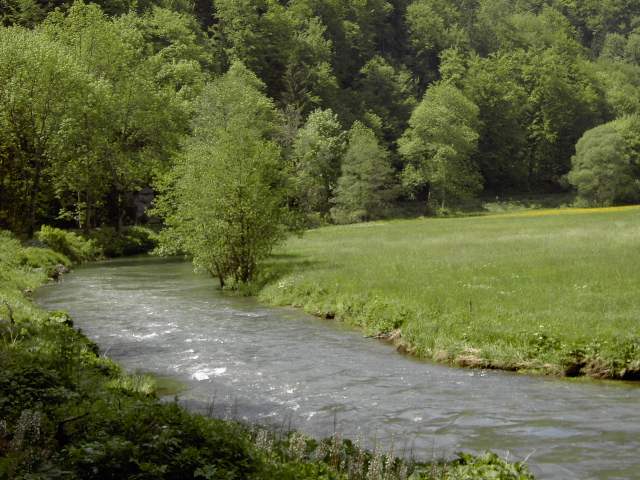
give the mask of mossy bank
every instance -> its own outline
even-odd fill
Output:
[[[189,413],[176,403],[163,403],[158,400],[152,377],[125,374],[118,365],[98,353],[98,347],[75,328],[71,319],[65,312],[45,312],[29,300],[29,293],[47,280],[49,275],[71,265],[65,256],[48,249],[24,247],[6,232],[0,232],[0,479],[180,479],[191,478],[214,479],[379,479],[484,478],[488,475],[517,479],[532,478],[523,465],[507,463],[491,453],[480,457],[464,455],[453,461],[425,463],[402,461],[380,453],[369,453],[338,437],[317,441],[297,433],[277,432]],[[81,250],[88,246],[76,244]]]
[[[546,210],[476,217],[394,221],[321,228],[289,241],[276,254],[268,266],[273,278],[260,293],[261,299],[272,304],[296,306],[321,317],[341,320],[363,329],[366,334],[394,341],[402,351],[427,359],[458,366],[499,369],[557,375],[633,380],[640,379],[640,305],[637,300],[640,271],[640,207]]]

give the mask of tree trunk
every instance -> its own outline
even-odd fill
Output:
[[[31,196],[29,204],[27,218],[28,218],[27,231],[30,238],[34,235],[36,219],[37,199],[40,192],[40,188],[42,164],[39,158],[34,164],[34,168],[35,172],[34,179],[32,185]]]
[[[91,201],[89,192],[87,191],[85,199],[85,215],[83,227],[84,234],[88,234],[90,230],[91,226]]]

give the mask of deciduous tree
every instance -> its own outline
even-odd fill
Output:
[[[193,136],[189,141],[185,152],[165,181],[165,193],[158,203],[157,211],[164,217],[167,228],[162,237],[165,249],[185,252],[191,256],[195,265],[219,278],[222,286],[228,281],[243,283],[251,280],[256,276],[258,264],[285,235],[288,212],[286,208],[282,159],[279,146],[272,140],[277,113],[273,104],[263,93],[263,84],[240,63],[234,63],[228,73],[204,89],[195,122]]]
[[[380,143],[374,132],[359,122],[355,122],[349,132],[349,141],[342,168],[342,174],[338,181],[333,202],[335,206],[331,210],[332,218],[339,223],[343,223],[373,220],[385,216],[391,203],[397,196],[396,183],[389,159],[389,152]]]
[[[454,86],[447,83],[438,83],[429,88],[422,101],[415,109],[409,122],[409,127],[400,140],[400,151],[406,162],[404,174],[404,184],[411,189],[426,183],[436,199],[440,208],[445,208],[447,199],[461,199],[477,193],[482,187],[482,180],[478,170],[470,158],[477,148],[478,136],[478,107],[466,97]]]

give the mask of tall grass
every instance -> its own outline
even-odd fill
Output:
[[[368,334],[391,337],[401,348],[421,357],[457,365],[573,375],[631,379],[640,378],[640,207],[549,210],[477,217],[380,222],[318,229],[307,233],[303,238],[292,238],[275,256],[269,267],[282,273],[262,290],[261,298],[272,303],[299,306],[312,313],[337,318],[363,328]]]

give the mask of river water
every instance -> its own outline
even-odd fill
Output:
[[[252,299],[238,298],[218,292],[211,278],[193,273],[189,263],[142,258],[98,263],[76,269],[60,283],[40,288],[36,300],[46,308],[69,310],[77,326],[100,345],[102,352],[132,371],[144,371],[181,380],[188,386],[179,399],[192,408],[283,427],[293,427],[317,436],[328,436],[336,431],[345,436],[362,439],[364,444],[394,449],[397,454],[413,455],[425,460],[466,451],[480,452],[490,449],[513,460],[526,459],[538,478],[579,479],[618,479],[640,478],[640,389],[636,385],[570,381],[475,370],[455,369],[416,360],[395,353],[393,348],[333,322],[317,319],[295,310],[265,307]]]

